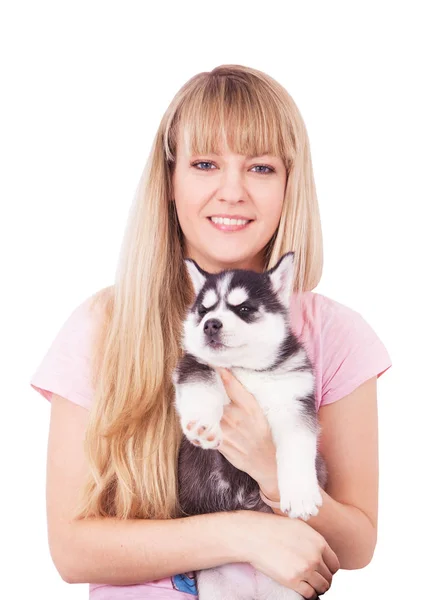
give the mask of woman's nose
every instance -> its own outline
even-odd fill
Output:
[[[222,170],[222,171],[219,183],[218,195],[220,199],[223,199],[229,202],[236,202],[240,200],[246,199],[246,190],[245,186],[244,175],[241,170],[235,168],[231,169],[230,168]]]

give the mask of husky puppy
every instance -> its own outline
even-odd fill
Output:
[[[230,403],[221,379],[214,367],[230,368],[235,376],[256,399],[269,423],[276,450],[277,478],[280,495],[280,509],[291,517],[305,520],[317,514],[322,502],[319,485],[324,489],[327,478],[326,466],[318,450],[319,427],[315,405],[315,388],[313,368],[303,346],[294,334],[290,325],[290,302],[292,290],[294,252],[287,252],[274,267],[263,273],[240,269],[225,270],[217,274],[206,273],[193,259],[184,259],[195,293],[195,301],[189,309],[183,325],[182,345],[184,352],[172,376],[175,389],[175,405],[184,435],[180,449],[178,471],[180,505],[186,516],[222,511],[247,510],[273,512],[261,499],[257,482],[246,473],[234,467],[216,448],[223,437],[220,425],[224,406]],[[297,592],[280,584],[248,565],[238,563],[195,572],[200,600],[296,600],[302,598]],[[241,566],[249,567],[251,571],[240,578]]]

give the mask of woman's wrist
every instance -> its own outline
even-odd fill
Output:
[[[276,508],[280,509],[280,502],[279,495],[277,495],[277,500],[276,497],[276,493],[275,495],[275,499],[269,498],[260,488],[260,496],[263,502],[269,506],[273,508]]]
[[[251,533],[253,525],[264,513],[252,510],[244,509],[220,513],[229,519],[219,530],[225,538],[221,542],[229,545],[228,549],[231,557],[230,562],[236,563],[239,562],[250,562],[251,558],[251,543],[255,540]]]
[[[276,467],[271,469],[270,469],[265,472],[262,471],[258,474],[249,475],[255,480],[259,487],[259,488],[264,495],[271,500],[276,501],[280,499]]]
[[[267,485],[259,484],[259,488],[262,494],[269,500],[273,502],[279,502],[280,500],[280,496],[278,487],[273,484],[269,485]]]
[[[232,512],[227,512],[226,515],[237,515],[230,522],[224,534],[227,541],[230,537],[231,544],[230,551],[233,558],[231,562],[251,563],[256,553],[256,538],[255,531],[261,531],[262,525],[261,519],[270,517],[270,514],[254,510],[243,509]]]

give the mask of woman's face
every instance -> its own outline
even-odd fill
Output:
[[[221,154],[189,155],[180,135],[178,139],[176,163],[172,178],[177,215],[185,238],[185,257],[194,259],[203,269],[211,273],[217,273],[224,269],[242,268],[261,272],[264,267],[264,248],[271,238],[279,224],[286,183],[286,170],[281,158],[269,155],[252,157],[231,153],[227,147],[221,149]],[[236,231],[224,231],[215,226],[209,217],[232,217],[251,220],[246,226]]]

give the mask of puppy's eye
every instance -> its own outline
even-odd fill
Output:
[[[202,307],[200,307],[198,311],[198,312],[200,316],[204,316],[208,311],[206,308]]]
[[[251,304],[240,304],[242,305],[238,306],[238,310],[241,312],[253,312],[257,309]]]

